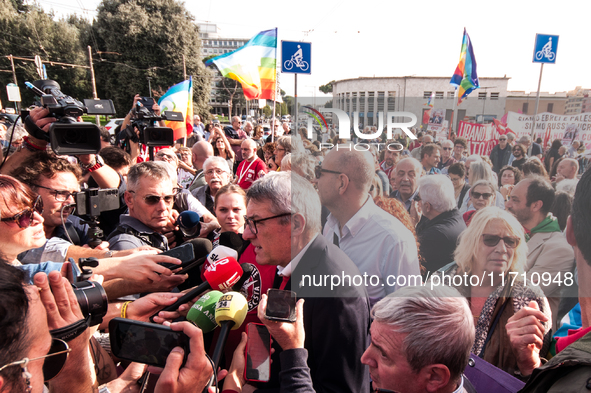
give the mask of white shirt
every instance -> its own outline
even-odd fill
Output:
[[[297,267],[303,256],[310,246],[315,239],[317,238],[318,234],[309,241],[295,257],[291,260],[289,264],[284,267],[277,266],[277,271],[279,275],[284,276],[290,276]]]
[[[323,234],[328,241],[332,243],[335,232],[339,240],[339,246],[356,265],[362,274],[377,276],[379,282],[374,278],[373,284],[367,277],[367,291],[372,303],[395,291],[398,287],[396,281],[399,276],[407,276],[399,279],[400,286],[420,285],[421,281],[416,240],[413,234],[396,218],[375,205],[372,198],[368,196],[366,203],[343,227],[341,237],[337,220],[331,213],[328,217]],[[418,276],[409,280],[409,275]]]

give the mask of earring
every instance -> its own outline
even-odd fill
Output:
[[[27,366],[29,359],[25,357],[24,362],[24,363],[21,369],[22,371],[22,377],[25,381],[26,386],[25,388],[25,392],[27,393],[31,393],[32,391],[31,380],[32,374],[28,371]]]

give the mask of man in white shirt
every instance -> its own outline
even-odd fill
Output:
[[[339,246],[357,266],[362,274],[367,275],[367,290],[372,303],[395,291],[398,287],[410,285],[420,285],[420,268],[415,237],[398,219],[376,206],[368,193],[374,176],[374,165],[370,152],[355,151],[350,145],[339,145],[327,154],[323,163],[317,174],[317,184],[321,202],[331,213],[328,217],[323,233],[327,240]]]

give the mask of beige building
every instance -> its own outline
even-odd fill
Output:
[[[565,111],[565,115],[573,115],[587,112],[591,112],[591,100],[590,96],[591,90],[589,89],[584,89],[578,86],[574,90],[567,92],[567,99]]]
[[[526,93],[523,91],[507,91],[506,108],[506,112],[511,112],[522,113],[528,115],[533,115],[535,110],[536,98],[537,92]],[[561,115],[565,114],[565,109],[567,102],[567,92],[558,92],[551,94],[547,92],[540,92],[540,97],[537,114],[547,112]]]
[[[455,89],[450,83],[450,77],[430,77],[406,76],[404,77],[364,77],[341,80],[333,82],[333,106],[343,110],[348,113],[359,112],[359,124],[370,125],[377,125],[377,113],[386,111],[393,112],[410,112],[416,114],[420,127],[423,117],[423,112],[428,109],[427,103],[432,95],[433,108],[442,110],[444,114],[444,120],[451,121],[454,105]],[[510,78],[505,77],[497,78],[479,77],[481,87],[470,94],[467,99],[458,106],[456,120],[453,130],[457,129],[457,120],[467,118],[478,121],[489,120],[495,118],[501,118],[505,112],[505,100],[507,96],[507,85]]]

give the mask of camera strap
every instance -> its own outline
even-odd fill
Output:
[[[140,239],[144,242],[153,247],[164,251],[168,251],[168,246],[163,240],[160,234],[154,233],[146,233],[138,231],[135,229],[128,226],[119,225],[112,233],[108,236],[107,241],[117,235],[122,234],[127,234],[131,235]]]
[[[25,122],[25,127],[29,134],[35,138],[49,142],[50,140],[48,133],[45,133],[42,129],[38,127],[35,123],[30,117],[31,116],[27,116],[25,119],[24,124]]]
[[[64,327],[56,329],[50,331],[51,336],[54,338],[60,339],[66,342],[70,341],[81,335],[88,327],[88,319],[81,319],[74,323]]]

